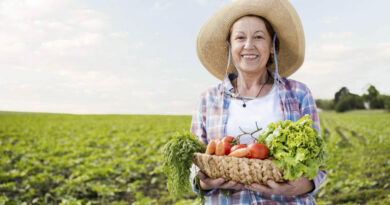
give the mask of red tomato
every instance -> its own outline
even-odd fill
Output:
[[[231,136],[227,136],[223,138],[223,142],[225,150],[225,155],[228,155],[231,151],[231,149],[237,142],[235,138]]]
[[[249,153],[247,157],[248,158],[265,159],[269,156],[268,155],[269,151],[266,145],[265,145],[261,143],[253,142],[255,143],[251,143],[248,147],[249,149]]]
[[[230,152],[234,152],[234,151],[239,149],[249,147],[245,144],[238,144],[240,145],[235,145],[231,148]]]

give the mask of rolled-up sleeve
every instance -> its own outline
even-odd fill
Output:
[[[201,98],[200,102],[195,110],[193,114],[191,125],[191,133],[192,133],[196,136],[197,136],[200,141],[207,145],[208,144],[207,135],[205,127],[206,111],[206,100],[204,95],[202,95]],[[196,165],[193,164],[191,169],[190,180],[191,185],[194,192],[194,193],[199,194],[199,190],[198,189],[195,185],[195,177],[199,169]],[[207,191],[208,192],[203,191],[203,195],[205,196],[214,194],[217,190],[218,189],[214,189]]]
[[[204,96],[202,94],[200,102],[195,110],[193,114],[190,131],[196,136],[197,136],[199,140],[205,144],[207,144],[207,135],[205,127],[206,109],[206,101]]]
[[[318,172],[316,176],[313,180],[315,187],[313,191],[307,194],[314,195],[318,192],[318,191],[321,185],[324,181],[327,175],[327,172],[324,170],[318,170]]]
[[[313,122],[313,128],[314,128],[319,132],[317,133],[321,134],[319,121],[319,117],[316,105],[313,97],[312,96],[311,92],[306,86],[305,93],[305,94],[301,102],[300,108],[301,110],[301,115],[303,116],[307,114],[310,116]]]

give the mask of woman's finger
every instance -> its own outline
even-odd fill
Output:
[[[253,184],[249,185],[245,185],[245,188],[250,190],[266,193],[272,194],[273,192],[273,190],[263,185],[257,184]]]
[[[219,188],[223,183],[224,185],[225,181],[223,178],[211,179],[213,178],[207,178],[209,179],[205,179],[203,182],[209,186],[209,187],[214,188]]]
[[[198,176],[200,180],[209,185],[220,185],[224,183],[226,181],[222,178],[213,179],[209,177],[201,171],[198,171]]]
[[[280,194],[288,196],[290,195],[294,195],[296,186],[292,184],[289,183],[291,182],[283,183],[276,183],[276,182],[272,180],[268,180],[267,182],[268,186],[272,189],[275,194]]]
[[[267,184],[271,189],[279,189],[280,187],[280,185],[274,181],[273,180],[269,180],[268,179]]]
[[[219,188],[226,189],[232,189],[236,184],[237,186],[237,182],[233,181],[229,181],[225,183],[220,186]]]
[[[209,177],[205,174],[203,172],[199,171],[198,174],[198,176],[200,180],[200,184],[202,189],[207,190],[215,188],[217,188],[226,181],[222,178],[213,179]]]
[[[206,177],[204,173],[202,171],[198,171],[198,176],[200,180],[204,180]]]
[[[244,185],[239,183],[238,183],[231,189],[238,190],[243,190],[244,189]]]

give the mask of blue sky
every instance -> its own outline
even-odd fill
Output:
[[[110,1],[96,0],[85,1],[67,0],[0,0],[0,110],[73,113],[171,114],[191,114],[197,103],[200,92],[220,82],[205,70],[196,56],[195,43],[197,32],[205,21],[218,9],[231,1],[227,0],[203,0],[183,1],[173,0],[125,1],[114,0]],[[303,82],[309,86],[315,98],[333,98],[334,93],[343,86],[347,86],[354,93],[363,94],[371,83],[375,85],[381,93],[390,94],[390,26],[389,1],[381,0],[364,1],[360,0],[326,1],[300,0],[291,0],[301,18],[306,36],[306,53],[304,66],[289,78]]]

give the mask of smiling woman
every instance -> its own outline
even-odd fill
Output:
[[[238,137],[243,130],[254,130],[258,127],[264,128],[270,123],[280,120],[287,120],[296,121],[308,113],[314,123],[313,127],[319,131],[319,121],[316,106],[310,91],[305,84],[286,78],[299,69],[303,62],[305,51],[305,43],[303,29],[298,15],[290,3],[286,0],[239,0],[231,3],[217,11],[203,26],[199,32],[197,40],[197,50],[199,59],[208,71],[222,81],[218,86],[209,89],[202,94],[198,109],[193,116],[191,130],[205,145],[212,140],[229,136]],[[193,186],[194,191],[198,192],[201,188],[206,196],[206,204],[232,204],[238,202],[246,204],[280,203],[309,204],[315,204],[314,195],[326,176],[326,171],[318,170],[318,174],[312,181],[303,176],[298,180],[289,181],[285,183],[277,183],[269,180],[266,185],[262,184],[245,185],[232,181],[226,181],[221,178],[214,179],[199,171],[200,187]],[[253,142],[253,138],[239,138],[241,144],[249,144]],[[222,195],[220,189],[230,190],[231,196]]]
[[[235,22],[232,27],[232,34],[230,38],[232,54],[233,59],[241,70],[242,71],[255,73],[266,69],[266,64],[272,51],[272,42],[271,37],[268,31],[266,30],[264,21],[259,18],[252,16],[244,16]]]
[[[240,69],[243,79],[245,79],[246,84],[240,84],[236,79],[232,82],[236,87],[240,87],[242,90],[241,95],[259,97],[266,95],[272,87],[272,78],[270,82],[266,66],[273,52],[272,47],[272,41],[270,33],[266,28],[265,22],[262,18],[254,16],[244,16],[235,22],[232,27],[232,33],[229,40],[231,44],[231,51],[233,60]]]
[[[239,26],[241,21],[242,21],[242,18],[250,18],[252,17],[256,19],[259,19],[261,23],[259,24],[265,24],[263,25],[258,26],[261,27],[259,30],[255,30],[255,34],[258,35],[254,38],[262,39],[266,40],[265,37],[269,37],[270,41],[269,40],[270,45],[270,49],[272,49],[272,41],[271,37],[274,36],[275,32],[270,23],[264,18],[260,16],[251,15],[247,15],[236,21],[237,22],[233,25],[229,33],[227,40],[233,43],[232,39],[234,36],[232,38],[232,31],[235,27],[234,25],[235,25]],[[268,67],[273,63],[272,56],[273,51],[271,50],[270,50],[271,57],[269,57],[266,66]],[[279,42],[278,38],[276,38],[275,46],[277,53],[279,49]],[[237,31],[237,35],[242,34],[240,35],[245,35],[245,32],[239,31]],[[240,36],[239,38],[244,38]],[[256,26],[252,27],[255,28]]]

